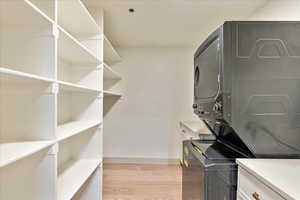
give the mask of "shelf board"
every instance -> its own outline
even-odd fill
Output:
[[[62,171],[58,176],[58,200],[70,200],[83,185],[101,163],[101,160],[94,159],[96,160],[81,160],[68,162],[67,164],[62,167]]]
[[[107,64],[112,65],[121,61],[121,57],[120,56],[111,43],[105,35],[103,33],[103,40],[104,56],[104,60]]]
[[[103,94],[104,92],[104,97],[116,97],[121,98],[122,96],[122,94],[110,91],[104,91]]]
[[[73,121],[75,122],[71,122],[63,124],[59,126],[58,125],[57,133],[58,141],[61,141],[68,138],[80,133],[91,128],[95,127],[100,125],[102,123],[99,121]]]
[[[121,77],[111,68],[106,64],[104,62],[103,75],[105,80],[121,80]]]
[[[60,86],[59,88],[64,92],[80,92],[84,93],[82,92],[91,93],[101,93],[102,91],[97,89],[91,88],[84,86],[80,85],[67,82],[61,81],[56,81],[58,82]]]
[[[58,24],[67,30],[74,35],[82,38],[83,37],[92,37],[96,35],[98,35],[102,33],[101,29],[98,25],[95,20],[91,15],[88,10],[83,3],[79,0],[58,0]]]
[[[42,150],[54,144],[54,142],[44,141],[31,141],[29,142],[22,142],[4,143],[0,144],[0,167],[3,167],[7,165],[12,163],[29,156]]]
[[[32,74],[18,71],[13,70],[6,68],[0,67],[0,77],[1,81],[19,82],[31,82],[52,83],[56,81],[53,79],[48,78]]]
[[[101,63],[100,59],[96,56],[86,47],[82,44],[75,38],[61,27],[59,26],[58,25],[60,32],[58,42],[58,53],[59,57],[65,61],[76,64],[83,65],[79,67],[82,67],[84,66],[89,67],[96,67],[101,64]]]

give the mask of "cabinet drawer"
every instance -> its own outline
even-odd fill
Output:
[[[240,197],[241,196],[240,200],[268,200],[284,200],[284,198],[282,197],[277,193],[263,183],[259,181],[256,177],[249,173],[245,170],[243,168],[239,167],[238,174],[238,189],[241,193]]]
[[[246,196],[243,192],[238,190],[237,193],[237,200],[252,200],[250,198],[246,197]]]

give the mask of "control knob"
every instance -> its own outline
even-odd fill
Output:
[[[220,113],[222,110],[222,106],[220,102],[216,102],[213,108],[213,109],[216,113]]]
[[[199,108],[198,107],[198,105],[197,104],[193,104],[192,108],[195,109]]]

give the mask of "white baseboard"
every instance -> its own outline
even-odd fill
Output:
[[[180,159],[172,159],[154,158],[136,158],[114,157],[105,157],[104,160],[104,165],[105,163],[110,164],[155,164],[172,165],[180,165]]]

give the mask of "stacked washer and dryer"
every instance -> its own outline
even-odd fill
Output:
[[[196,52],[194,56],[194,111],[204,122],[216,137],[215,139],[187,140],[183,142],[183,200],[235,200],[237,184],[237,166],[235,162],[236,158],[279,158],[300,159],[300,153],[300,26],[300,22],[276,21],[255,22],[247,21],[231,21],[225,23],[209,36]]]

